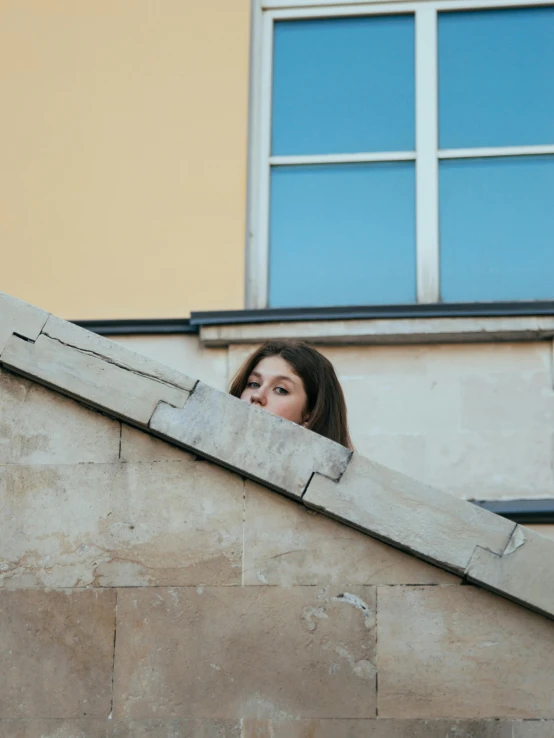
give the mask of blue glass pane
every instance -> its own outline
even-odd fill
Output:
[[[413,162],[285,167],[273,168],[271,183],[270,264],[270,307],[343,305],[414,302],[416,297],[415,256],[415,175]]]
[[[440,220],[441,294],[444,301],[477,301],[554,299],[554,157],[550,156],[441,161],[440,166]]]
[[[440,148],[452,148],[553,144],[554,140],[554,7],[442,13],[439,17],[439,110]]]
[[[272,154],[277,155],[344,153],[396,150],[413,150],[414,144],[414,16],[385,16],[292,21],[275,23],[273,95]]]

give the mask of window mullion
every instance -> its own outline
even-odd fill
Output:
[[[271,175],[270,159],[271,145],[273,45],[273,26],[274,20],[270,12],[262,15],[261,24],[260,69],[256,81],[256,99],[260,102],[255,111],[254,128],[258,154],[252,170],[255,174],[255,186],[252,195],[252,218],[247,239],[248,246],[247,257],[248,263],[246,293],[246,307],[252,309],[262,309],[268,307],[269,266],[270,179]]]
[[[439,217],[438,194],[438,165],[437,150],[438,140],[437,49],[437,13],[435,7],[423,6],[416,10],[415,35],[416,113],[416,221],[417,301],[421,303],[437,302],[440,298],[439,275]]]

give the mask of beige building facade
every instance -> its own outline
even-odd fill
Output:
[[[0,8],[0,84],[4,109],[0,129],[5,146],[0,183],[0,196],[3,202],[0,237],[4,253],[0,288],[70,319],[186,317],[192,309],[236,309],[243,305],[250,6],[248,0],[208,3],[172,1],[153,4],[147,0],[106,2],[58,0],[53,3],[7,1]]]

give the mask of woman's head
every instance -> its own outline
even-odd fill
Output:
[[[351,449],[351,442],[348,431],[346,406],[343,393],[332,364],[309,344],[298,341],[267,341],[249,357],[235,376],[230,389],[230,394],[241,399],[261,406],[270,412],[302,425]]]

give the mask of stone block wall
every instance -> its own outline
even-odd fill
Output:
[[[554,622],[304,507],[242,477],[142,433],[20,377],[0,371],[0,738],[547,738],[554,736]]]

